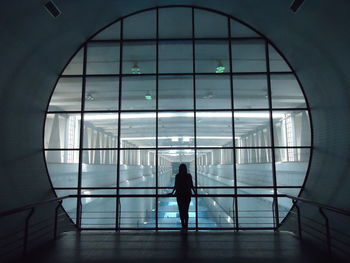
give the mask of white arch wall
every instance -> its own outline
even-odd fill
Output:
[[[46,106],[58,74],[75,50],[91,35],[103,26],[119,17],[144,8],[153,7],[159,4],[191,4],[215,9],[229,14],[248,23],[267,36],[283,53],[296,71],[303,85],[311,106],[314,128],[314,152],[309,179],[306,185],[305,197],[346,209],[350,209],[348,189],[350,185],[349,166],[350,105],[349,91],[350,77],[347,71],[350,65],[348,48],[350,41],[348,30],[348,13],[350,5],[347,1],[337,1],[336,5],[330,1],[307,0],[296,15],[289,10],[290,1],[271,0],[267,2],[258,0],[242,1],[223,0],[219,1],[202,0],[198,1],[152,1],[136,0],[127,2],[111,0],[102,1],[82,0],[72,1],[66,0],[56,1],[63,13],[58,19],[52,19],[43,7],[44,1],[29,0],[15,3],[2,3],[1,33],[0,54],[2,61],[2,69],[0,73],[0,113],[2,124],[0,135],[2,139],[0,172],[1,176],[0,193],[1,210],[12,208],[52,196],[43,158],[42,149],[43,126]]]

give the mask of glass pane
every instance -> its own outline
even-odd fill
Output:
[[[267,79],[266,75],[233,75],[233,87],[234,105],[235,109],[247,109],[268,108],[269,106],[268,102]]]
[[[265,45],[264,41],[260,40],[233,40],[232,43],[232,56],[233,72],[266,72]]]
[[[92,197],[81,198],[82,206],[82,215],[81,228],[115,228],[116,218],[116,198],[106,198],[100,197],[98,198]],[[101,190],[97,191],[83,190],[81,194],[115,194],[115,190]]]
[[[82,170],[82,187],[115,187],[116,185],[118,150],[87,150],[83,151]]]
[[[192,56],[193,58],[192,45],[192,41],[159,41],[159,73],[193,73],[193,62]]]
[[[198,198],[198,223],[199,227],[207,227],[211,228],[215,227],[226,228],[234,228],[234,213],[233,204],[234,206],[233,198],[217,197],[206,197],[204,198]]]
[[[50,175],[51,180],[53,187],[77,187],[78,179],[78,169],[79,155],[79,151],[45,151],[45,154],[48,171]]]
[[[195,37],[198,38],[205,38],[224,37],[228,37],[228,19],[227,17],[220,14],[199,9],[195,9],[194,15],[195,23]]]
[[[198,186],[234,186],[233,151],[232,149],[209,149],[207,150],[197,150],[197,174]],[[203,189],[203,193],[220,194],[229,194],[235,191],[232,189]]]
[[[126,39],[151,39],[156,38],[156,10],[152,10],[150,11],[142,12],[135,15],[130,16],[124,19],[123,24],[123,38]]]
[[[122,109],[127,110],[138,110],[142,109],[146,110],[155,109],[156,107],[156,78],[153,76],[133,76],[129,77],[123,77],[122,82]]]
[[[232,109],[231,102],[230,79],[228,75],[219,75],[221,76],[216,75],[212,76],[206,75],[196,75],[196,105],[197,109]]]
[[[310,153],[310,149],[292,148],[285,149],[281,148],[282,149],[275,149],[276,167],[277,184],[280,186],[302,186],[305,178],[309,162]]]
[[[155,73],[156,69],[156,42],[152,41],[138,41],[136,42],[125,42],[123,45],[123,74],[140,74]]]
[[[271,83],[272,99],[272,103],[273,107],[280,108],[286,108],[307,107],[301,88],[298,83],[294,75],[290,74],[285,74],[281,75],[281,74],[275,75],[277,74],[271,74]]]
[[[63,199],[63,200],[62,204],[64,209],[72,220],[73,220],[74,223],[76,223],[76,218],[77,202],[77,198],[66,198],[68,199]],[[75,195],[77,194],[77,190],[55,190],[57,197],[61,197],[67,195]]]
[[[193,109],[193,80],[192,76],[159,76],[158,85],[159,89],[158,93],[159,99],[158,105],[159,109]]]
[[[237,38],[239,37],[243,38],[250,37],[259,37],[259,35],[254,31],[248,27],[239,22],[232,19],[231,20],[231,37]]]
[[[219,73],[230,72],[229,61],[229,50],[228,41],[226,40],[214,41],[216,40],[201,40],[195,42],[196,47],[195,45],[196,72],[203,73],[201,72],[210,73]]]
[[[197,136],[197,146],[204,147],[223,147],[221,146],[229,147],[233,145],[232,134],[232,112],[196,112]]]
[[[121,147],[126,148],[134,148],[151,147],[155,147],[156,143],[156,113],[121,113]]]
[[[178,208],[177,202],[175,197],[164,197],[159,199],[158,216],[158,224],[160,228],[181,228],[181,223]],[[189,220],[188,227],[190,228],[194,228],[195,226],[196,217],[195,208],[195,198],[192,197],[191,200],[189,207]]]
[[[151,227],[149,228],[155,227],[155,218],[156,214],[155,210],[156,206],[155,198],[120,198],[121,205],[120,218],[120,228],[146,228]]]
[[[156,185],[155,167],[154,162],[155,154],[155,150],[121,150],[120,153],[120,180],[119,185],[122,187],[155,187]],[[123,190],[123,194],[137,194],[132,191]],[[155,189],[151,191],[147,191],[148,194],[155,193]],[[138,191],[137,193],[141,194],[142,192]]]
[[[62,75],[81,75],[83,72],[83,68],[84,52],[84,48],[81,48],[77,53],[72,59],[66,67]]]
[[[162,112],[158,114],[159,119],[158,122],[158,145],[161,147],[186,147],[194,145],[194,112]]]
[[[237,180],[237,186],[273,186],[272,166],[271,157],[271,149],[266,149],[253,148],[251,149],[236,149],[236,158],[237,162],[236,166]]]
[[[56,113],[58,114],[46,114],[45,131],[45,135],[44,142],[45,148],[79,148],[80,132],[80,122],[81,114],[62,114]]]
[[[87,51],[87,74],[119,74],[119,63],[120,47],[119,43],[89,43]]]
[[[290,211],[290,210],[293,205],[292,200],[289,198],[278,198],[278,200],[279,218],[280,222],[287,216]]]
[[[159,8],[159,38],[192,38],[192,8],[179,8],[173,7],[175,8]]]
[[[115,40],[120,39],[120,21],[109,26],[105,29],[103,30],[94,37],[93,40]]]
[[[194,162],[194,150],[187,149],[183,150],[177,150],[159,150],[158,155],[158,166],[159,164],[158,170],[159,174],[158,175],[158,185],[161,187],[174,187],[175,183],[175,175],[178,174],[180,164],[183,163],[187,166],[187,171],[192,174],[192,181],[195,186],[195,176],[194,169],[195,171]],[[164,190],[164,194],[172,191],[170,190]]]
[[[117,147],[118,125],[118,113],[84,113],[84,137],[83,148],[113,148]]]
[[[270,67],[270,71],[273,72],[291,72],[291,70],[290,68],[284,59],[278,52],[277,50],[270,45],[269,46],[269,51]]]
[[[271,146],[270,131],[270,113],[267,111],[238,111],[234,113],[234,119],[236,142],[236,146],[244,147],[249,146],[249,147],[262,146]]]
[[[311,133],[309,119],[307,111],[273,111],[274,136],[274,142],[276,146],[311,146]]]
[[[61,77],[56,86],[53,94],[51,98],[49,106],[48,111],[66,111],[81,110],[81,105],[82,83],[82,78],[67,78]]]
[[[239,226],[242,227],[252,228],[253,227],[274,227],[273,222],[273,218],[272,207],[273,199],[265,197],[264,198],[254,197],[247,198],[238,198],[238,208]]]
[[[119,90],[119,78],[115,77],[101,77],[95,78],[87,77],[86,80],[85,103],[85,110],[118,110]]]

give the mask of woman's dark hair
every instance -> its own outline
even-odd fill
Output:
[[[179,169],[179,174],[187,174],[187,168],[186,164],[182,164],[184,163],[180,164]]]

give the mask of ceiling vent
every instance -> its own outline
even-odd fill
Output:
[[[58,8],[53,1],[48,1],[45,5],[46,10],[50,13],[52,17],[56,18],[61,15],[61,11]]]

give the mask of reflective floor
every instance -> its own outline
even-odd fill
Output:
[[[124,232],[120,233],[104,232],[84,232],[80,233],[70,232],[63,234],[58,241],[48,244],[46,249],[41,249],[35,254],[29,255],[23,262],[106,262],[246,262],[330,262],[322,251],[318,251],[295,238],[292,234],[285,232],[241,232],[237,233],[231,232],[190,232],[186,234],[179,232],[155,232]]]

